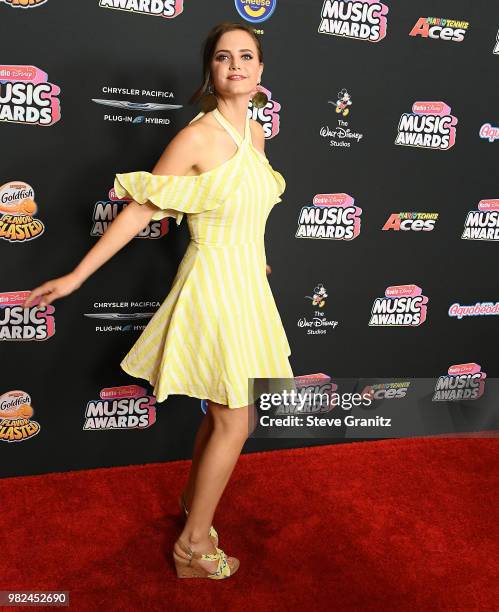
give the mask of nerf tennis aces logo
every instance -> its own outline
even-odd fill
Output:
[[[388,7],[382,3],[371,0],[358,1],[352,0],[325,0],[322,7],[320,24],[318,29],[319,33],[362,40],[370,42],[378,42],[386,36]]]
[[[398,127],[398,133],[394,144],[430,149],[443,150],[450,149],[455,143],[457,118],[451,114],[451,108],[442,101],[433,101],[429,102],[414,102],[411,113],[402,114]]]
[[[426,319],[428,297],[422,295],[422,289],[416,285],[412,285],[390,286],[385,291],[385,296],[376,298],[373,304],[369,324],[371,326],[420,326]]]
[[[183,12],[183,0],[99,0],[99,7],[119,10],[156,16],[167,18],[172,18],[177,16]]]

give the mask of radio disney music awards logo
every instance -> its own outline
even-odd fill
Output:
[[[391,286],[386,288],[384,297],[376,298],[373,304],[369,326],[405,326],[414,327],[423,324],[426,319],[428,298],[422,294],[422,289],[414,284],[409,285]]]
[[[436,383],[433,396],[432,401],[450,401],[473,400],[480,398],[484,394],[486,374],[481,371],[481,367],[476,363],[467,363],[450,366],[448,370],[448,374],[439,377]]]
[[[30,395],[24,391],[18,390],[13,390],[0,395],[0,441],[7,442],[22,442],[34,437],[41,429],[40,424],[32,419],[34,412]]]
[[[60,104],[58,97],[60,90],[59,86],[49,82],[47,73],[34,66],[28,65],[0,65],[0,121],[30,125],[49,126],[59,121],[61,117]]]
[[[435,17],[420,17],[408,35],[415,37],[420,36],[426,38],[438,39],[448,41],[462,42],[469,27],[469,22],[465,21],[450,19]]]
[[[106,113],[102,116],[104,121],[140,125],[170,125],[172,119],[166,118],[146,116],[151,113],[172,110],[181,109],[183,105],[159,102],[156,100],[170,100],[174,98],[173,92],[143,88],[139,89],[103,86],[102,93],[113,96],[113,98],[91,98],[92,102],[102,106],[109,107],[128,112],[128,114],[118,114]],[[128,96],[137,96],[154,98],[154,101],[140,102],[126,100],[114,99],[114,97],[119,95]],[[131,112],[140,114],[131,115]]]
[[[355,239],[360,234],[362,209],[354,205],[354,197],[344,193],[315,194],[312,206],[303,206],[299,214],[298,227],[295,236],[297,238],[326,239],[349,241]]]
[[[485,123],[480,127],[479,134],[480,138],[487,140],[491,143],[499,139],[499,127],[493,126],[489,123]]]
[[[350,114],[352,105],[352,99],[350,93],[344,88],[337,93],[335,100],[328,100],[328,103],[334,105],[337,118],[337,126],[332,129],[327,126],[321,127],[320,131],[320,135],[326,138],[330,138],[330,146],[350,148],[352,141],[358,143],[363,137],[362,133],[352,131],[349,126],[349,122],[344,119]]]
[[[99,0],[99,7],[104,8],[119,10],[145,15],[156,16],[166,18],[172,18],[176,17],[183,12],[183,0]]]
[[[36,298],[31,305],[25,308],[22,305],[31,292],[29,291],[0,292],[0,340],[21,341],[28,341],[32,340],[43,341],[51,337],[55,334],[55,318],[54,316],[55,308],[51,303],[43,307],[38,307],[41,297]]]
[[[329,297],[326,288],[322,283],[318,283],[314,288],[311,295],[306,295],[305,299],[310,300],[311,305],[313,312],[313,316],[309,319],[309,315],[305,315],[298,320],[297,327],[306,329],[307,335],[312,334],[326,334],[329,328],[335,329],[339,321],[328,319],[323,310]]]
[[[362,396],[367,395],[373,400],[378,400],[401,399],[405,398],[408,392],[410,385],[410,381],[405,381],[401,382],[397,382],[379,383],[366,385],[361,393]]]
[[[455,303],[450,306],[448,313],[449,317],[455,317],[460,320],[464,317],[470,317],[494,315],[499,315],[499,302],[477,302],[476,304],[467,306]]]
[[[383,232],[391,230],[396,231],[431,231],[435,228],[435,224],[438,219],[439,213],[429,212],[401,212],[397,213],[392,213],[382,227]]]
[[[39,237],[44,233],[45,227],[41,220],[32,217],[36,214],[38,208],[34,198],[34,190],[28,183],[21,181],[11,181],[0,186],[0,238],[12,243],[24,243]]]
[[[276,9],[277,0],[234,0],[235,7],[239,15],[248,22],[255,23],[259,23],[270,18]]]
[[[388,6],[374,0],[357,1],[353,0],[325,0],[321,10],[321,19],[317,33],[326,34],[377,43],[386,36]]]
[[[160,305],[159,301],[123,301],[121,302],[94,302],[93,307],[100,310],[93,312],[83,313],[83,316],[88,318],[97,323],[93,331],[101,333],[118,332],[143,331],[148,323],[142,323],[143,319],[150,320],[157,310],[142,310],[153,308],[157,309]],[[134,312],[119,312],[120,309],[141,309]]]
[[[128,385],[101,389],[99,400],[89,400],[85,410],[85,420],[82,430],[101,430],[146,429],[156,423],[156,397],[148,394],[146,389],[137,385]]]
[[[455,143],[457,118],[451,114],[451,108],[442,101],[431,101],[429,102],[414,102],[411,113],[403,113],[399,122],[395,144],[400,145],[439,150],[449,150]]]
[[[278,416],[293,414],[306,414],[327,413],[332,411],[336,407],[340,405],[339,396],[337,392],[338,386],[335,382],[333,382],[330,376],[323,373],[303,375],[294,377],[297,393],[298,394],[296,400],[276,406],[274,414]]]
[[[496,34],[496,39],[494,47],[492,53],[498,55],[499,55],[499,28]]]
[[[99,237],[103,235],[109,226],[116,217],[132,200],[131,198],[122,199],[118,197],[113,186],[109,191],[107,200],[97,201],[94,206],[92,214],[92,225],[90,233],[91,236]],[[159,220],[151,220],[149,224],[139,231],[134,238],[139,238],[158,239],[168,234],[170,225],[167,216]]]
[[[0,0],[0,3],[3,3],[14,8],[21,8],[25,9],[38,7],[47,2],[47,0]]]
[[[478,210],[472,210],[468,212],[464,225],[464,230],[461,236],[462,239],[470,240],[493,241],[499,241],[499,199],[483,199],[478,204]]]
[[[264,135],[267,140],[279,133],[280,125],[280,117],[279,112],[281,109],[281,104],[273,98],[271,91],[262,85],[258,85],[256,90],[262,92],[267,96],[268,100],[267,104],[261,108],[256,107],[251,103],[249,104],[250,118],[251,118],[260,122],[264,131]]]

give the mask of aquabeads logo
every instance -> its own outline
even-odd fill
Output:
[[[34,189],[27,183],[20,181],[12,181],[0,186],[0,238],[12,243],[23,243],[37,238],[43,234],[45,228],[43,223],[38,219],[33,218],[38,208],[34,199]]]
[[[383,231],[393,230],[394,231],[432,231],[434,228],[439,215],[438,213],[422,212],[400,212],[398,213],[392,213],[382,228]]]
[[[480,127],[479,134],[480,138],[487,140],[491,143],[499,139],[499,127],[493,126],[489,123],[485,123]]]
[[[409,285],[393,286],[387,287],[384,297],[376,298],[373,304],[369,326],[420,326],[426,319],[428,298],[422,294],[422,289],[414,284]]]
[[[409,33],[410,36],[420,36],[424,38],[441,39],[439,40],[460,42],[464,40],[464,37],[469,27],[469,22],[435,17],[420,17]]]
[[[449,317],[457,317],[460,321],[463,317],[467,317],[469,316],[474,317],[476,316],[499,315],[499,302],[478,302],[473,305],[460,305],[458,302],[451,305],[448,312]]]
[[[156,397],[148,395],[146,389],[137,385],[124,386],[105,388],[100,392],[100,399],[89,401],[86,407],[83,430],[145,429],[156,423]]]
[[[59,121],[61,117],[59,95],[61,89],[56,85],[48,81],[48,74],[34,66],[16,65],[0,65],[0,121],[30,125],[50,126]]]
[[[321,21],[318,29],[319,33],[362,40],[370,42],[378,42],[386,36],[388,6],[374,0],[357,1],[351,0],[325,0],[321,10]]]
[[[466,218],[464,226],[464,230],[461,238],[469,240],[499,241],[499,199],[491,199],[489,200],[481,200],[478,204],[478,210],[469,211]]]
[[[326,288],[322,283],[318,283],[313,290],[312,295],[306,295],[305,299],[310,300],[312,307],[314,310],[314,315],[310,320],[307,315],[300,318],[297,324],[299,328],[303,328],[307,330],[307,335],[312,334],[326,334],[329,328],[335,329],[339,322],[335,320],[328,320],[326,314],[321,310],[326,306],[326,302],[328,295]]]
[[[30,293],[30,291],[17,291],[0,293],[0,340],[23,341],[37,340],[40,341],[46,340],[55,334],[55,318],[54,316],[55,308],[51,303],[41,308],[37,307],[41,297],[37,298],[32,305],[25,308],[22,305]]]
[[[312,206],[303,206],[299,215],[298,226],[295,237],[300,238],[346,240],[353,240],[360,234],[362,209],[354,205],[354,197],[344,193],[315,194]]]
[[[167,18],[172,18],[176,17],[183,12],[183,0],[99,0],[99,7],[104,8],[113,9],[142,14]]]
[[[411,113],[402,114],[398,127],[398,133],[395,141],[395,145],[400,145],[439,150],[449,150],[455,143],[457,118],[451,114],[451,110],[448,105],[440,101],[414,102]]]
[[[25,9],[37,7],[47,2],[47,0],[0,0],[0,1],[12,7]]]
[[[486,374],[481,371],[480,365],[473,363],[468,363],[450,366],[447,375],[439,377],[436,384],[432,401],[449,401],[472,400],[480,398],[484,393]]]
[[[0,396],[0,441],[9,442],[21,442],[31,438],[38,434],[41,428],[40,424],[32,419],[34,412],[31,403],[31,398],[29,394],[23,391],[17,390],[12,390]]]
[[[235,7],[240,16],[247,21],[253,23],[258,23],[267,20],[274,12],[277,4],[277,0],[234,0]]]
[[[108,193],[108,200],[99,201],[95,203],[92,215],[92,227],[89,235],[99,237],[103,235],[109,226],[116,217],[132,200],[131,198],[119,198],[113,186]],[[164,218],[160,220],[153,220],[136,235],[135,238],[144,238],[157,239],[166,235],[169,230],[169,218]]]
[[[320,129],[320,136],[330,138],[330,146],[343,147],[350,147],[352,141],[358,143],[363,137],[363,133],[354,132],[350,129],[349,124],[345,119],[351,112],[352,100],[350,93],[344,88],[337,93],[335,100],[328,100],[328,103],[334,105],[337,117],[337,125],[333,130],[329,126],[325,126]]]

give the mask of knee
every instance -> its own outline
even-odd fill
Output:
[[[243,442],[246,440],[251,432],[251,428],[249,423],[247,407],[231,409],[221,405],[212,403],[208,405],[212,416],[214,430],[221,433],[226,437]]]

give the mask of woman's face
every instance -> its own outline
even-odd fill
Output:
[[[215,92],[222,97],[245,96],[249,99],[257,89],[257,85],[260,80],[264,64],[259,62],[257,50],[253,39],[247,32],[240,30],[234,30],[225,33],[219,38],[211,64],[211,75]],[[230,78],[239,75],[240,79]]]

